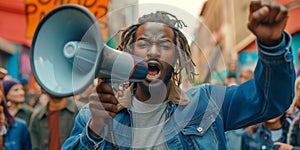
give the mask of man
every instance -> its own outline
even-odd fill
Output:
[[[122,98],[117,99],[114,95],[113,89],[106,83],[100,82],[97,87],[97,95],[91,95],[89,104],[82,108],[76,118],[71,135],[64,144],[62,149],[110,149],[114,148],[129,149],[226,149],[226,143],[224,131],[245,127],[281,115],[290,105],[293,95],[293,86],[295,75],[291,58],[290,45],[291,39],[290,35],[283,31],[287,20],[287,9],[275,2],[267,1],[252,1],[250,6],[249,29],[257,36],[260,59],[257,64],[254,79],[239,86],[226,87],[209,85],[202,85],[191,88],[185,96],[178,87],[181,78],[180,72],[183,67],[189,74],[192,80],[193,65],[190,61],[190,51],[186,39],[175,25],[182,26],[182,22],[172,15],[165,12],[158,12],[143,16],[139,20],[139,24],[133,25],[123,32],[119,49],[132,53],[145,59],[149,67],[147,78],[142,82],[132,83]]]
[[[242,68],[239,74],[239,76],[240,84],[241,84],[249,80],[254,77],[254,75],[253,71],[249,68]]]
[[[38,149],[42,149],[59,150],[64,142],[69,136],[71,132],[73,126],[74,120],[78,112],[78,106],[72,98],[58,98],[54,97],[49,94],[45,93],[48,96],[49,100],[46,106],[42,106],[41,108],[34,112],[31,118],[30,126],[29,127],[32,146],[32,150]]]

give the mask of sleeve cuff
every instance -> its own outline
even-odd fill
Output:
[[[90,119],[86,125],[84,132],[82,134],[81,139],[83,144],[87,143],[85,144],[88,144],[84,146],[88,147],[92,147],[97,148],[104,140],[103,138],[92,135],[89,131],[89,126],[88,126],[90,122]]]
[[[278,56],[284,54],[286,51],[286,47],[288,47],[289,47],[291,43],[290,44],[291,40],[291,36],[286,32],[283,32],[282,35],[282,40],[278,45],[270,47],[265,45],[264,45],[258,41],[257,42],[259,50],[259,51],[265,55],[272,56]],[[288,46],[287,45],[288,43]]]

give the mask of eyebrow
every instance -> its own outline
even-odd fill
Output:
[[[139,41],[137,40],[142,40],[150,42],[150,39],[144,37],[140,37],[136,40]]]
[[[163,43],[168,42],[172,43],[172,41],[171,40],[167,38],[162,38],[164,39],[160,39],[157,43]],[[150,39],[145,37],[141,37],[137,39],[137,41],[142,40],[146,41],[147,42],[152,43]]]

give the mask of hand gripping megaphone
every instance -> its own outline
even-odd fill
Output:
[[[30,53],[30,59],[32,71],[35,78],[38,83],[45,91],[54,96],[59,97],[64,97],[78,94],[83,91],[92,83],[95,78],[108,79],[119,82],[126,81],[138,82],[144,80],[148,73],[148,67],[146,62],[141,58],[128,53],[119,51],[109,47],[103,43],[101,31],[99,27],[99,24],[94,15],[89,12],[89,10],[79,5],[73,4],[66,4],[58,7],[49,12],[39,23],[34,35]]]

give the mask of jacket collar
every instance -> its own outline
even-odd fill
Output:
[[[178,105],[187,105],[190,101],[187,95],[177,86],[172,82],[170,82],[170,91],[169,95],[167,99],[167,101],[171,101]],[[124,95],[118,99],[119,103],[118,106],[118,110],[120,110],[124,108],[129,108],[131,106],[131,102],[133,94],[132,93],[134,85],[133,83],[129,88],[124,91]]]
[[[75,100],[74,101],[76,100],[74,98],[73,100],[70,96],[68,99],[67,97],[67,102],[65,106],[65,107],[61,110],[66,109],[69,111],[74,113],[75,112],[76,112],[77,107],[75,107],[72,105],[77,105],[71,101]],[[48,115],[48,113],[49,101],[46,106],[41,108],[41,110],[38,116],[39,120],[40,119],[44,116]]]

